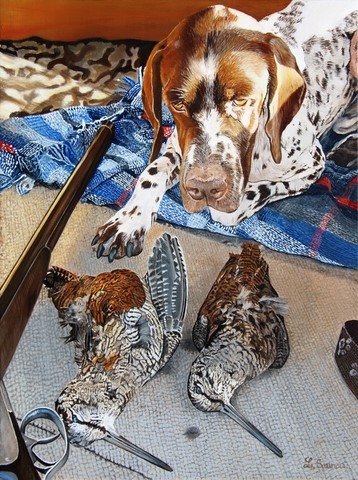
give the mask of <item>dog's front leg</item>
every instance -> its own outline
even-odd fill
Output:
[[[99,227],[92,243],[98,257],[107,256],[111,263],[115,258],[130,257],[139,254],[142,250],[146,234],[156,217],[160,202],[165,192],[179,181],[179,171],[181,158],[177,151],[176,132],[174,131],[172,137],[168,140],[165,153],[149,165],[138,178],[133,194],[125,206],[114,214],[103,226]]]

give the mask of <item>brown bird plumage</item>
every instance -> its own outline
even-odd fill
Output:
[[[259,245],[252,243],[245,243],[240,254],[231,254],[229,259],[219,274],[200,310],[193,331],[193,340],[200,353],[192,365],[188,383],[188,394],[195,407],[203,411],[222,411],[239,423],[278,455],[282,457],[282,452],[234,409],[230,403],[232,395],[240,385],[270,368],[281,368],[289,355],[288,335],[284,323],[283,315],[286,311],[286,305],[278,296],[270,281],[268,266],[263,257]]]
[[[73,341],[75,346],[75,359],[80,369],[75,378],[68,383],[56,402],[56,408],[63,418],[67,428],[70,442],[79,446],[85,446],[95,440],[102,439],[108,440],[169,471],[170,467],[116,434],[114,423],[132,397],[138,393],[141,387],[167,363],[177,348],[181,339],[187,299],[187,282],[184,260],[178,240],[165,233],[157,242],[149,259],[147,274],[143,279],[130,270],[119,269],[93,276],[75,274],[58,267],[52,267],[45,280],[49,295],[58,311],[62,326],[70,326],[70,332],[67,341]]]
[[[119,352],[104,351],[102,355],[91,356],[90,344],[98,331],[103,332],[103,328],[111,317],[120,317],[132,309],[139,309],[145,304],[146,296],[143,281],[132,271],[124,269],[117,269],[110,272],[103,272],[96,276],[80,275],[68,271],[60,267],[53,266],[46,276],[45,283],[49,286],[48,293],[59,313],[62,327],[69,325],[72,329],[66,341],[74,341],[76,349],[75,356],[76,363],[84,368],[89,360],[92,366],[97,362],[103,365],[106,371],[110,371]],[[92,321],[88,322],[83,315],[88,316]]]

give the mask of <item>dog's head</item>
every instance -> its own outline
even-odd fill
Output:
[[[220,211],[230,213],[238,208],[250,173],[252,152],[260,125],[264,124],[264,134],[269,138],[272,160],[278,164],[281,160],[281,134],[300,108],[305,92],[305,84],[294,57],[285,42],[273,34],[260,32],[258,22],[245,14],[225,7],[217,6],[208,8],[185,19],[162,41],[153,50],[146,66],[143,82],[143,99],[145,111],[155,131],[151,160],[158,155],[163,138],[161,119],[162,99],[166,103],[175,120],[182,157],[180,178],[181,192],[185,208],[190,212],[196,212],[208,206]]]

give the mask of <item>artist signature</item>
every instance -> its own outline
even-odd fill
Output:
[[[346,466],[344,462],[328,462],[321,460],[323,459],[318,458],[315,460],[311,457],[306,457],[304,463],[303,468],[307,468],[312,470],[319,469],[342,469],[346,468]]]

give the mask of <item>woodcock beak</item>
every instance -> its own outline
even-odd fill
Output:
[[[107,431],[107,435],[103,439],[139,457],[144,460],[148,461],[156,466],[169,471],[174,471],[169,465],[162,461],[158,458],[147,452],[123,437],[116,434],[112,432]]]
[[[262,443],[274,453],[279,457],[283,457],[283,452],[264,435],[252,424],[235,409],[231,404],[227,404],[220,410],[227,415],[246,430]]]

